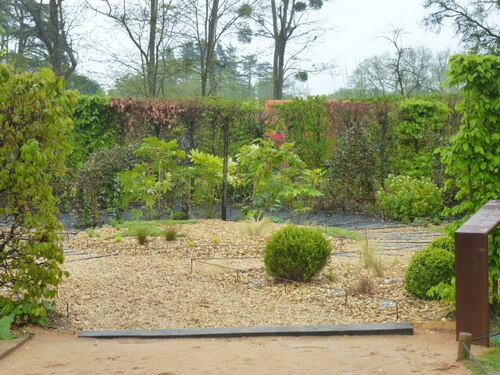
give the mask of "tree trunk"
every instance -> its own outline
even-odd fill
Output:
[[[158,0],[150,0],[150,9],[149,32],[149,38],[147,59],[146,63],[147,65],[147,83],[148,95],[152,97],[157,97],[157,92],[156,88],[157,84],[157,66],[156,43],[156,39],[158,16]]]
[[[50,0],[49,7],[49,24],[52,42],[51,50],[49,52],[52,68],[57,76],[63,76],[62,58],[59,28],[59,6],[61,6],[62,0]]]
[[[206,60],[205,64],[206,70],[206,75],[205,79],[208,79],[208,93],[206,89],[207,82],[205,82],[205,91],[206,95],[211,96],[216,95],[215,68],[215,57],[216,37],[218,22],[219,0],[213,0],[208,23],[208,36],[206,44]]]
[[[281,100],[283,95],[284,75],[284,63],[285,43],[279,37],[275,42],[275,47],[273,65],[273,99]]]

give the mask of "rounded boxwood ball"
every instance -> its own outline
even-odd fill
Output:
[[[431,249],[423,251],[414,255],[406,271],[405,283],[405,287],[408,292],[421,299],[431,299],[427,294],[428,290],[442,282],[449,283],[451,279],[455,274],[455,257],[453,253],[447,250],[440,248],[431,248]]]
[[[440,237],[435,240],[430,244],[429,249],[435,249],[440,248],[448,251],[452,253],[455,253],[455,240],[448,236],[444,236],[446,237]]]
[[[332,245],[318,230],[307,228],[301,228],[294,226],[288,226],[274,233],[268,241],[264,249],[265,256],[264,260],[266,271],[268,274],[276,278],[298,281],[308,281],[314,276],[322,270],[329,260],[331,253]]]

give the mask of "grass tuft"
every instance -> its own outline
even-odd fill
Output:
[[[364,239],[364,237],[358,233],[343,228],[333,227],[325,227],[323,231],[323,233],[336,238],[340,238],[341,237],[358,241],[360,241]]]
[[[195,220],[153,220],[151,221],[135,221],[117,222],[113,223],[113,227],[117,229],[122,229],[126,228],[127,230],[114,236],[114,238],[123,237],[136,237],[138,229],[146,230],[148,236],[155,237],[161,237],[165,236],[165,231],[158,226],[166,226],[184,224],[192,224],[198,222]]]
[[[141,245],[145,245],[148,241],[148,233],[146,229],[144,228],[138,228],[136,234],[138,242]]]
[[[255,216],[251,216],[246,220],[239,223],[239,229],[241,233],[251,237],[257,237],[265,235],[268,232],[270,224],[272,223],[270,219],[265,217],[262,215],[257,215]]]
[[[365,267],[372,270],[374,274],[378,277],[383,277],[384,273],[384,265],[382,259],[378,256],[376,247],[368,242],[368,239],[361,242],[361,252],[363,260]]]
[[[174,241],[179,235],[176,228],[174,227],[169,227],[171,228],[167,228],[164,233],[165,240],[169,242]]]
[[[357,282],[355,286],[355,292],[359,293],[360,294],[367,294],[372,293],[375,289],[375,285],[373,281],[368,275],[364,274],[360,275]]]

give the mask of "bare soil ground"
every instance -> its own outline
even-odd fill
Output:
[[[82,232],[68,241],[65,268],[71,275],[60,288],[56,309],[61,314],[56,326],[62,330],[149,329],[213,327],[340,324],[363,323],[432,321],[441,320],[448,307],[433,301],[418,300],[404,291],[404,276],[406,268],[414,252],[405,250],[407,243],[399,244],[392,239],[396,231],[401,238],[413,237],[413,242],[422,247],[438,234],[425,228],[392,229],[365,231],[361,234],[378,240],[370,240],[370,246],[379,246],[378,252],[384,265],[384,275],[376,278],[370,270],[365,268],[359,253],[360,245],[349,240],[330,237],[336,254],[324,271],[312,284],[276,283],[266,276],[263,266],[263,249],[267,236],[281,226],[270,224],[267,235],[260,237],[250,237],[240,232],[239,223],[216,220],[204,220],[194,224],[177,225],[183,237],[169,243],[162,237],[151,238],[147,245],[139,245],[135,237],[126,237],[117,243],[113,238],[119,231],[111,227],[106,227],[91,233]]]
[[[0,361],[0,375],[101,375],[122,374],[147,375],[196,375],[200,374],[241,375],[271,374],[276,375],[360,375],[375,374],[398,375],[408,374],[421,375],[437,374],[456,375],[470,374],[463,364],[455,361],[457,348],[453,331],[417,329],[415,336],[309,337],[282,338],[278,337],[226,339],[181,339],[177,340],[133,339],[98,340],[77,338],[76,334],[38,329],[35,337],[16,351]],[[479,354],[485,349],[474,346],[473,353]]]

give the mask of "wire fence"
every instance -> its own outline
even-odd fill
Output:
[[[470,361],[484,374],[487,375],[500,375],[500,372],[494,371],[496,372],[492,372],[486,369],[486,368],[471,351],[469,347],[465,341],[461,341],[460,343],[463,347],[467,353]],[[471,339],[472,342],[491,338],[500,335],[500,332],[496,332],[485,336],[477,337]]]

